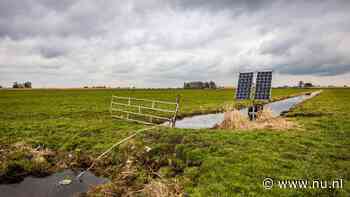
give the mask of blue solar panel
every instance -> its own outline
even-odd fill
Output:
[[[271,89],[272,75],[272,71],[266,71],[264,72],[258,72],[256,80],[256,82],[255,97],[253,98],[263,100],[267,100],[271,98]]]
[[[236,94],[236,99],[250,99],[251,94],[251,90],[253,79],[254,73],[252,72],[248,72],[250,73],[240,73],[239,76],[238,84]]]

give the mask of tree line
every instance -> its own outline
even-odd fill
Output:
[[[23,83],[15,82],[14,81],[12,88],[32,88],[32,83],[29,81],[27,81]]]

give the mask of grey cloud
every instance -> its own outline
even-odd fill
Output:
[[[106,1],[80,0],[76,1],[64,0],[57,1],[51,0],[2,0],[0,4],[0,63],[1,75],[12,76],[14,80],[20,75],[36,72],[60,76],[63,72],[69,77],[83,83],[94,81],[107,82],[117,78],[124,84],[134,81],[145,86],[158,83],[162,87],[176,82],[181,85],[183,81],[212,79],[230,81],[233,73],[245,69],[255,69],[270,68],[287,75],[311,75],[316,77],[340,75],[349,72],[350,59],[349,55],[350,33],[350,2],[345,0],[325,1],[275,1],[261,0],[257,1],[231,0],[212,1],[206,0],[184,1],[186,0]]]
[[[279,72],[283,74],[300,75],[310,75],[329,76],[334,76],[349,73],[350,71],[350,64],[346,64],[348,65],[307,65],[301,66],[289,65],[285,65],[277,67]]]
[[[271,68],[284,74],[299,75],[331,76],[343,74],[350,72],[350,58],[345,54],[350,51],[346,48],[341,46],[341,42],[332,39],[328,40],[321,40],[330,34],[328,32],[322,33],[321,31],[316,37],[313,31],[312,33],[300,34],[304,36],[294,37],[291,39],[285,39],[277,37],[274,41],[264,42],[261,44],[259,53],[264,56],[269,56],[272,60]]]
[[[45,47],[41,47],[39,50],[41,55],[46,58],[54,58],[63,56],[68,52],[65,49],[53,46],[49,47],[47,46]]]
[[[261,44],[260,49],[260,53],[264,55],[267,54],[281,56],[286,56],[290,55],[290,50],[291,50],[293,46],[298,45],[302,40],[302,38],[300,37],[293,37],[295,38],[290,38],[284,39],[286,38],[280,38],[270,41],[266,41]]]
[[[36,2],[40,2],[42,5],[51,10],[59,11],[63,11],[68,9],[78,1],[64,0],[58,0],[60,1],[54,0],[36,0]]]
[[[189,1],[183,0],[177,0],[175,4],[173,4],[177,6],[184,9],[205,9],[213,11],[219,11],[227,9],[241,13],[246,12],[253,12],[264,8],[270,6],[270,5],[275,3],[275,0],[221,0],[214,1],[202,0],[193,0]]]
[[[38,1],[31,0],[17,1],[5,0],[0,2],[0,11],[1,15],[0,22],[0,37],[9,37],[13,39],[20,39],[39,36],[41,37],[52,36],[59,36],[63,37],[75,35],[89,37],[101,33],[103,30],[104,23],[111,19],[112,21],[114,16],[111,8],[103,7],[108,5],[102,3],[96,4],[91,1],[44,1],[46,0]],[[117,7],[111,6],[117,11]]]
[[[60,65],[55,65],[51,66],[45,65],[41,65],[40,68],[43,69],[52,69],[56,70],[61,68],[64,66]]]
[[[136,71],[137,68],[133,65],[131,64],[127,64],[123,63],[125,64],[118,64],[113,66],[111,73],[117,75],[122,75],[129,74]]]

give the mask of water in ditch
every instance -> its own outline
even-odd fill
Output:
[[[224,113],[215,113],[213,114],[198,115],[191,117],[189,117],[179,120],[176,121],[176,128],[190,128],[195,129],[208,128],[212,128],[215,124],[220,123],[224,120]],[[290,108],[299,103],[305,100],[309,99],[318,94],[319,94],[319,92],[315,92],[309,95],[302,95],[282,100],[269,103],[264,106],[264,108],[267,108],[271,110],[274,117],[280,116],[282,112],[288,111]],[[240,111],[243,116],[248,116],[247,112],[247,108],[244,108],[240,110]]]
[[[85,173],[80,180],[77,180],[76,177],[79,172],[75,172],[71,170],[65,170],[65,171],[53,174],[49,176],[41,178],[31,177],[32,176],[27,177],[22,181],[20,183],[0,185],[0,196],[3,197],[70,197],[77,196],[78,193],[87,192],[90,186],[95,186],[101,184],[107,183],[109,180],[105,178],[97,177],[89,172]],[[66,179],[73,181],[70,184],[64,185],[58,183],[63,180]]]

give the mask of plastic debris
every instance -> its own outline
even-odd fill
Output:
[[[148,152],[152,150],[153,149],[148,146],[145,146],[145,151]]]
[[[60,183],[58,184],[63,185],[68,185],[72,183],[72,180],[70,179],[64,179],[58,182]]]

